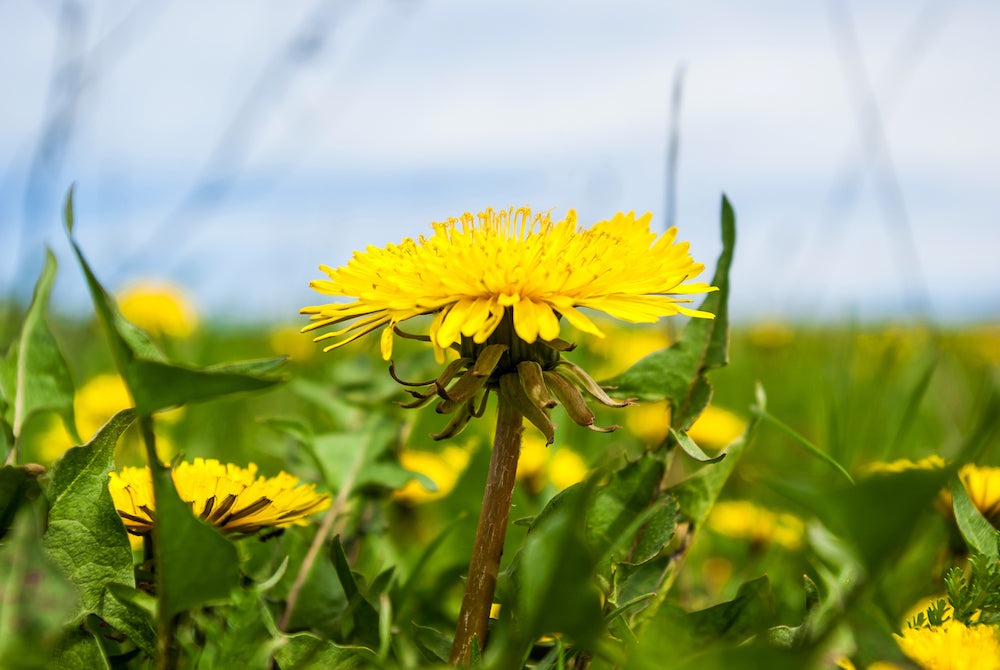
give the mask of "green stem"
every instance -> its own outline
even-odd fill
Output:
[[[158,656],[156,663],[156,670],[176,670],[179,659],[173,644],[173,637],[176,625],[176,619],[168,614],[161,601],[157,609]],[[140,430],[145,445],[148,465],[151,471],[164,468],[156,452],[152,415],[139,415]],[[158,523],[154,523],[151,531],[154,556],[153,571],[156,581],[156,592],[160,598],[166,591],[162,566],[162,544],[160,536],[160,527]],[[159,509],[156,493],[156,487],[154,484],[154,507]]]
[[[481,648],[485,639],[502,554],[523,430],[523,416],[498,392],[498,417],[490,467],[467,580],[450,659],[452,665],[469,665],[474,638]]]

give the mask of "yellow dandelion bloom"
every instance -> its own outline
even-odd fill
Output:
[[[196,515],[226,533],[250,534],[264,528],[304,525],[304,517],[328,508],[330,504],[329,496],[315,493],[315,485],[299,484],[298,478],[283,472],[273,477],[257,476],[257,465],[252,463],[245,468],[211,459],[196,458],[193,463],[182,462],[172,471],[173,480],[181,500],[189,504]],[[119,472],[111,472],[109,486],[113,501],[129,532],[138,535],[149,533],[156,519],[151,476],[148,468],[125,467]]]
[[[549,457],[549,448],[544,439],[537,433],[533,431],[526,431],[522,436],[521,449],[517,464],[516,479],[534,484],[533,488],[542,488]]]
[[[557,340],[561,332],[560,317],[579,330],[599,337],[605,336],[579,308],[587,307],[630,322],[655,322],[659,317],[679,313],[711,319],[713,315],[682,306],[692,299],[672,297],[715,290],[706,283],[684,283],[700,274],[705,266],[692,260],[686,243],[675,243],[676,228],[658,236],[649,230],[650,215],[618,214],[587,229],[578,227],[576,213],[571,209],[564,220],[553,223],[548,212],[534,215],[527,207],[500,211],[489,210],[434,224],[431,237],[407,238],[400,244],[356,252],[348,265],[336,269],[320,266],[330,279],[312,281],[310,286],[319,293],[354,299],[350,302],[317,305],[300,310],[314,321],[304,331],[348,322],[347,327],[316,337],[316,341],[335,339],[326,352],[382,328],[381,351],[387,361],[392,355],[394,328],[404,321],[425,314],[435,314],[428,334],[440,361],[444,360],[443,350],[467,337],[477,344],[487,342],[509,311],[516,336],[526,343]]]
[[[667,438],[671,425],[671,410],[669,402],[665,401],[643,402],[630,408],[625,417],[625,423],[630,432],[649,444],[660,444]]]
[[[77,389],[74,398],[74,412],[78,434],[84,442],[89,441],[117,411],[135,406],[125,381],[118,374],[97,374]],[[55,421],[37,439],[34,450],[38,458],[47,463],[55,460],[67,449],[74,445],[73,439],[60,421]],[[161,454],[169,456],[176,452],[166,435],[158,435],[157,441],[162,445]],[[158,418],[169,423],[176,421],[183,412],[183,408],[156,414]],[[123,439],[130,442],[138,442],[134,435]]]
[[[151,281],[140,281],[120,292],[117,297],[119,309],[124,317],[152,335],[180,338],[190,335],[195,329],[198,321],[196,312],[188,297],[176,287],[166,283]]]
[[[793,551],[801,548],[805,527],[801,519],[789,513],[776,512],[760,507],[749,501],[735,501],[719,501],[713,508],[707,522],[708,527],[718,534],[747,540],[760,545],[776,544]]]
[[[995,626],[985,625],[976,625],[968,626],[959,621],[949,620],[940,625],[917,628],[905,627],[901,636],[895,636],[900,649],[911,659],[926,670],[963,670],[974,667],[978,670],[1000,670],[1000,632]]]
[[[994,526],[1000,527],[1000,467],[977,466],[970,463],[961,469],[959,475],[972,502],[984,517],[988,519]]]
[[[930,455],[916,461],[904,458],[895,460],[890,462],[877,462],[869,464],[864,468],[864,474],[878,474],[897,473],[915,469],[937,469],[944,468],[946,464],[945,460],[941,457],[937,455]]]
[[[551,458],[549,466],[549,479],[557,490],[562,490],[581,481],[586,477],[588,470],[586,463],[580,455],[564,447],[555,451]]]
[[[420,504],[440,498],[448,494],[454,487],[460,475],[468,464],[470,454],[466,449],[450,446],[437,453],[415,450],[405,450],[400,453],[400,462],[405,469],[425,475],[433,481],[438,489],[434,491],[427,489],[416,479],[410,480],[402,487],[392,493],[395,499],[408,504]]]
[[[715,406],[709,405],[687,431],[689,437],[702,448],[715,449],[721,449],[740,437],[746,429],[748,423],[737,415],[727,410]]]

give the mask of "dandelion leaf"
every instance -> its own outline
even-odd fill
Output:
[[[714,319],[692,319],[686,326],[680,340],[670,347],[647,355],[622,374],[602,383],[614,389],[618,397],[632,397],[646,401],[669,400],[673,410],[672,423],[675,428],[687,428],[707,405],[712,389],[703,376],[708,371],[728,364],[729,323],[728,308],[729,284],[729,271],[732,261],[735,242],[735,216],[729,201],[723,195],[721,217],[723,249],[718,259],[712,284],[720,290],[708,294],[698,309],[716,314]]]
[[[67,631],[75,627],[72,621],[79,602],[76,588],[63,573],[48,557],[42,546],[39,518],[41,514],[40,505],[24,505],[17,515],[0,551],[0,587],[2,594],[0,601],[0,668],[47,668],[49,660]]]
[[[44,411],[52,411],[58,414],[71,436],[78,441],[73,409],[74,385],[67,363],[50,329],[47,318],[47,307],[57,269],[57,261],[52,251],[47,249],[45,262],[19,335],[6,357],[0,379],[6,401],[5,420],[11,428],[13,435],[20,435],[27,420],[37,413]]]
[[[0,540],[4,537],[9,529],[20,507],[37,489],[37,479],[22,468],[10,465],[0,467]]]
[[[106,589],[108,582],[135,586],[132,555],[124,526],[115,508],[108,489],[109,473],[114,467],[114,451],[118,438],[135,419],[134,410],[126,409],[114,415],[87,445],[69,448],[52,467],[47,493],[50,504],[48,526],[44,539],[45,552],[78,589],[80,601],[76,614],[78,622],[88,613],[96,614],[128,637],[148,654],[155,652],[155,633],[144,613],[107,595]]]
[[[979,511],[969,497],[964,486],[959,478],[955,475],[950,482],[953,510],[958,527],[965,541],[969,548],[995,561],[1000,561],[1000,551],[998,551],[998,541],[1000,541],[1000,534]]]
[[[338,535],[333,541],[331,547],[331,559],[347,599],[347,607],[342,615],[342,628],[345,639],[356,639],[365,646],[374,650],[379,648],[379,615],[377,611],[361,592],[349,564]]]
[[[275,659],[283,670],[315,668],[323,668],[327,670],[366,670],[374,666],[377,657],[368,649],[361,647],[342,646],[307,633],[299,633],[288,637],[286,642],[275,654]]]
[[[66,226],[69,240],[84,273],[97,315],[105,330],[116,364],[131,391],[139,416],[148,416],[160,410],[193,402],[203,401],[232,393],[264,389],[276,383],[278,379],[257,376],[271,370],[283,361],[283,357],[196,369],[170,362],[146,333],[125,319],[120,313],[115,302],[96,278],[72,235],[72,189],[66,202]]]

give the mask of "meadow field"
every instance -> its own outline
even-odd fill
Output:
[[[526,423],[487,639],[474,641],[468,662],[486,668],[1000,668],[1000,575],[995,525],[1000,521],[1000,377],[1000,324],[954,326],[915,322],[728,322],[729,237],[712,282],[722,289],[706,298],[715,320],[676,317],[641,326],[605,319],[600,340],[567,328],[560,337],[581,346],[561,354],[630,406],[594,406],[594,426],[620,426],[608,434],[576,424],[561,406],[551,409],[554,442]],[[78,266],[46,265],[31,305],[6,304],[1,341],[5,465],[0,477],[0,668],[443,668],[449,660],[490,462],[497,399],[490,394],[462,432],[434,407],[448,378],[428,398],[394,380],[428,382],[442,373],[426,343],[396,337],[392,372],[373,336],[327,353],[300,329],[308,322],[295,304],[271,323],[234,326],[191,311],[182,292],[161,286],[112,297],[81,249]],[[88,284],[96,309],[89,318],[66,317],[46,307],[55,272]]]

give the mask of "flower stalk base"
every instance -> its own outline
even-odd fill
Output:
[[[465,589],[450,659],[452,665],[469,665],[474,639],[481,648],[485,639],[503,548],[521,444],[524,417],[502,394],[498,393],[498,417],[491,461]]]

